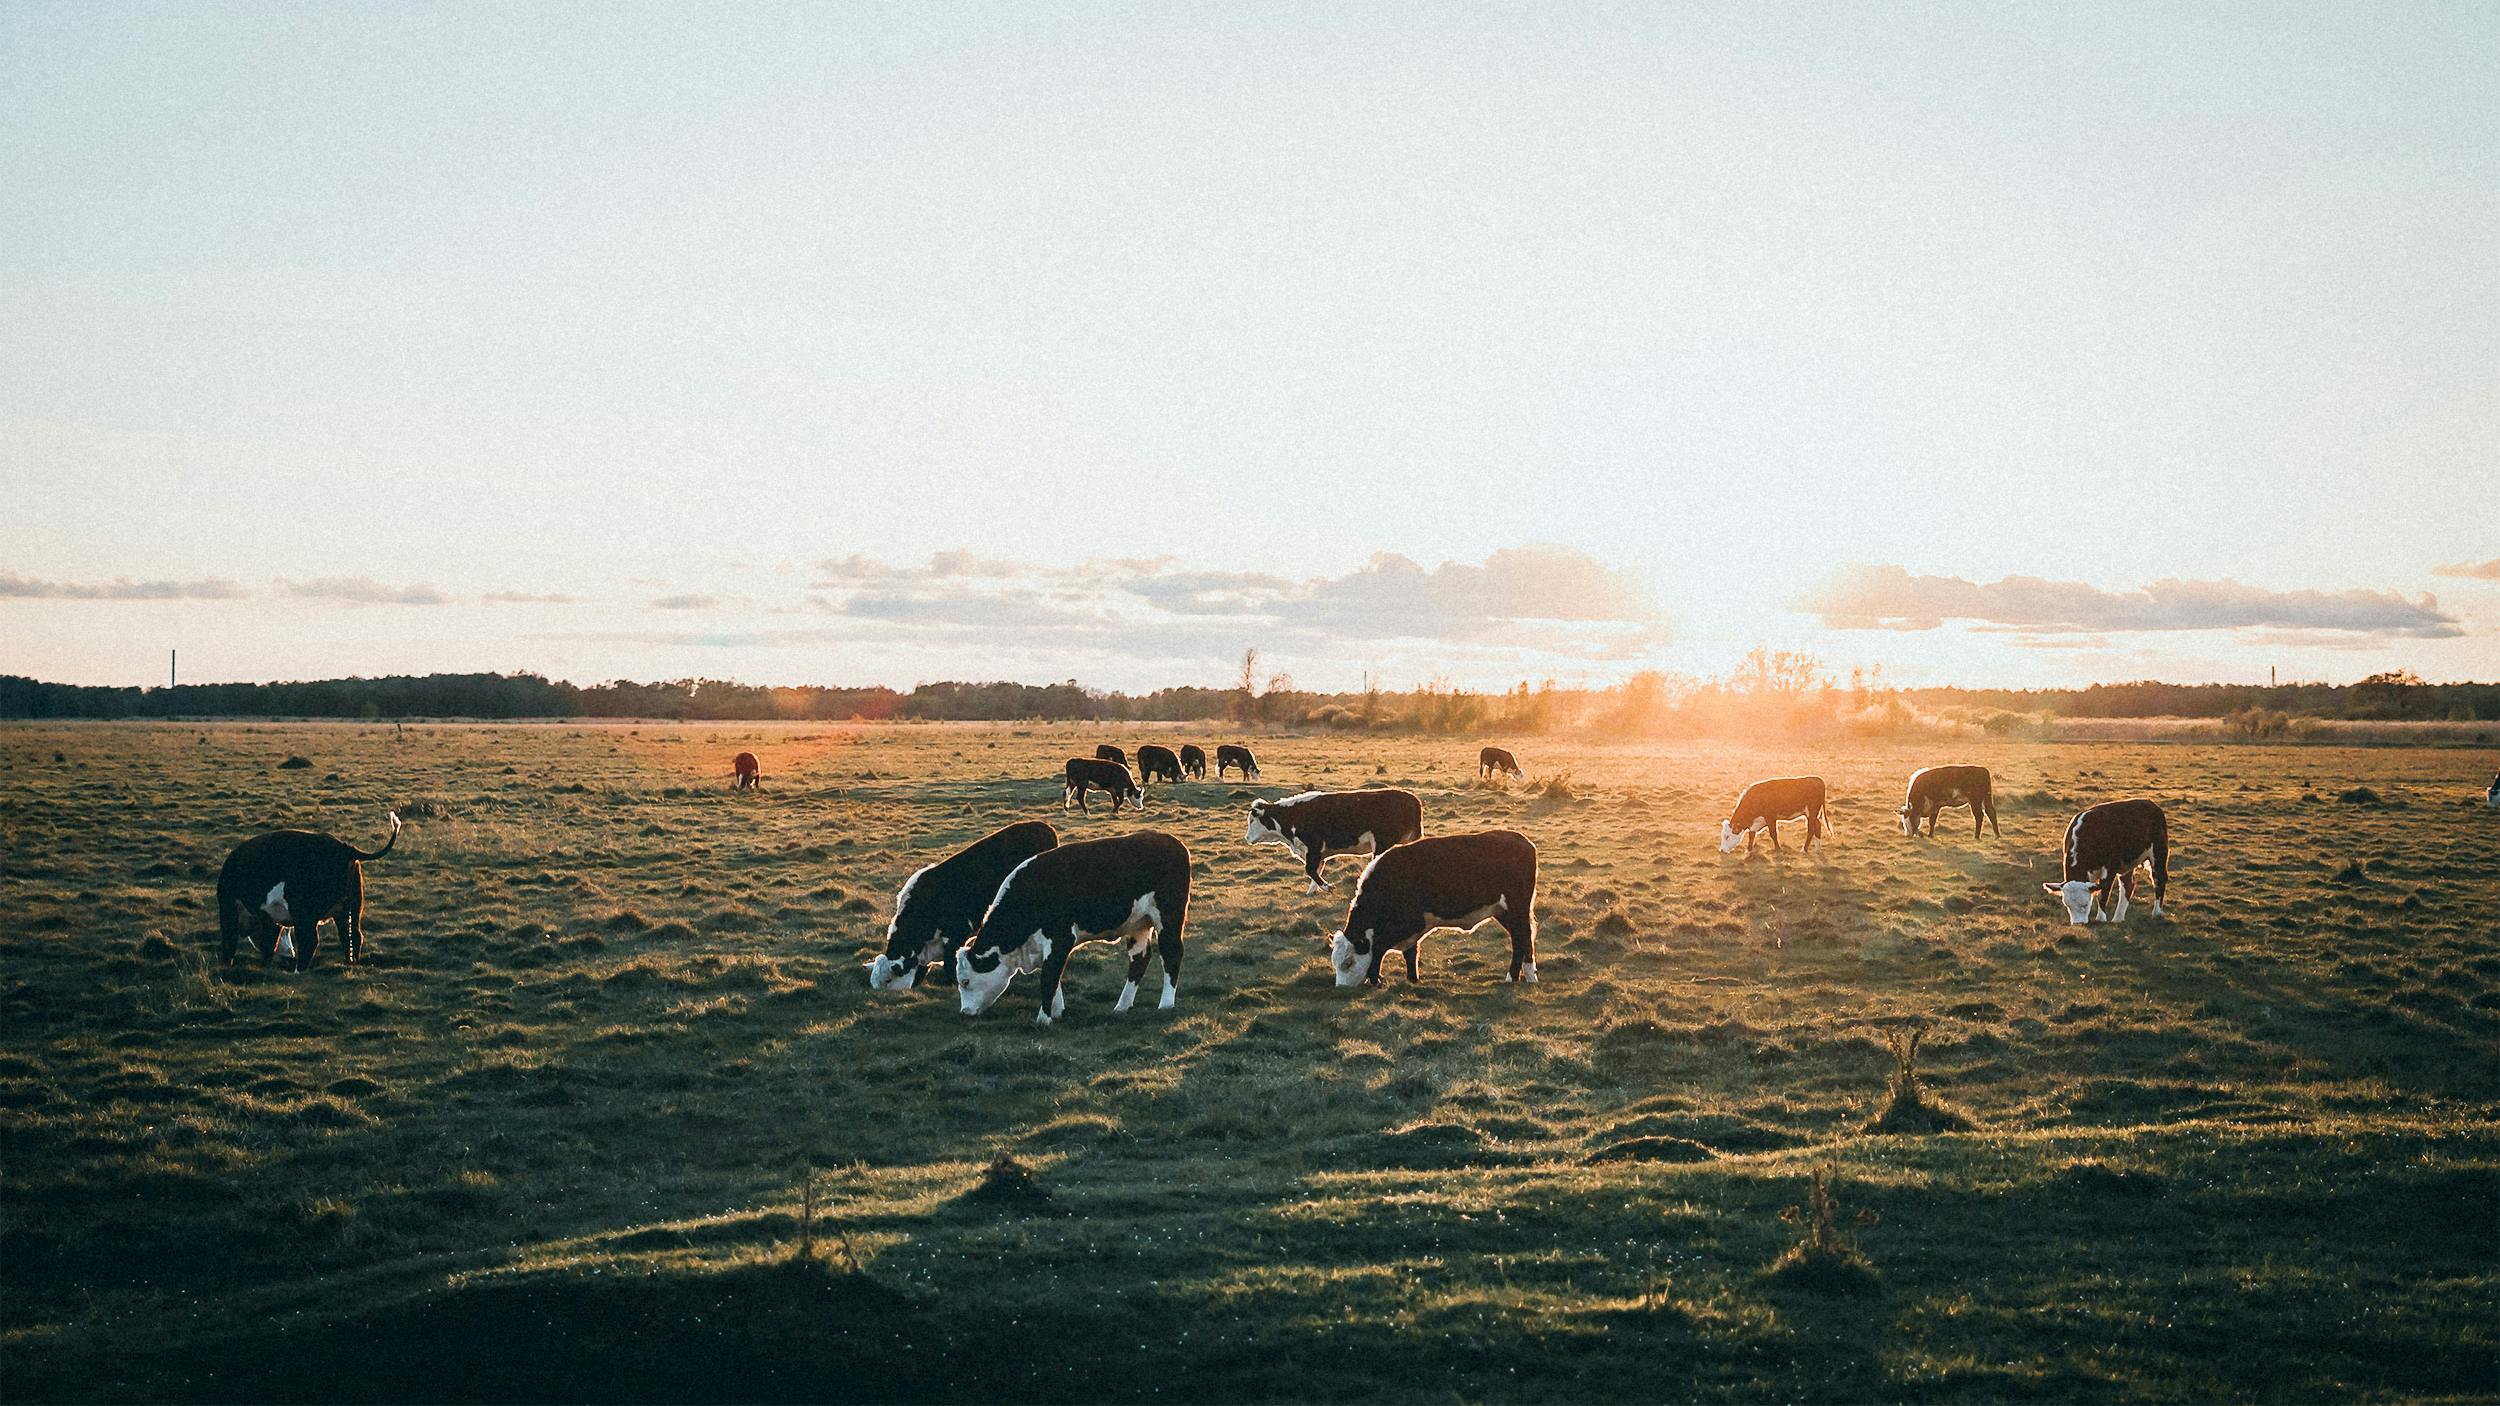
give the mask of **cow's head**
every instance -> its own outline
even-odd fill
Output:
[[[1899,824],[1902,834],[1906,836],[1916,835],[1916,821],[1913,817],[1911,807],[1906,804],[1898,809]]]
[[[1254,800],[1249,808],[1245,843],[1254,844],[1271,842],[1283,843],[1285,838],[1281,829],[1274,823],[1271,802],[1266,800]]]
[[[1369,971],[1376,929],[1367,927],[1357,936],[1349,936],[1345,930],[1330,935],[1330,961],[1335,974],[1335,984],[1341,987],[1357,985],[1364,981]]]
[[[1001,947],[982,934],[957,951],[955,968],[961,1012],[967,1016],[979,1015],[1004,994],[1015,975],[1038,971],[1049,956],[1050,939],[1038,928],[1012,947]]]
[[[1723,819],[1720,840],[1720,850],[1722,854],[1731,853],[1744,843],[1755,827],[1744,830],[1736,830],[1730,821]]]
[[[2070,880],[2062,883],[2042,883],[2045,891],[2060,898],[2068,912],[2070,925],[2086,925],[2090,922],[2095,901],[2093,883],[2085,880]]]
[[[944,957],[946,944],[927,916],[925,905],[914,903],[919,884],[930,870],[926,867],[914,873],[898,892],[894,916],[890,921],[884,953],[868,965],[871,990],[910,990],[926,967]]]

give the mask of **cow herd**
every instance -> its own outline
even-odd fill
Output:
[[[1040,977],[1038,1023],[1049,1025],[1064,1013],[1063,975],[1077,947],[1116,942],[1129,958],[1115,1012],[1131,1009],[1152,956],[1161,957],[1160,1009],[1177,1004],[1191,886],[1191,855],[1180,840],[1155,830],[1063,844],[1051,824],[1030,820],[1010,824],[908,877],[897,894],[883,952],[868,965],[872,990],[906,990],[936,973],[952,977],[964,1015],[985,1012],[1020,974]],[[1312,895],[1334,887],[1321,872],[1327,859],[1367,855],[1342,926],[1328,940],[1337,985],[1378,984],[1387,954],[1398,952],[1410,981],[1420,979],[1420,944],[1429,933],[1497,921],[1512,939],[1508,982],[1536,982],[1536,846],[1511,829],[1425,837],[1422,802],[1412,791],[1384,787],[1251,800],[1244,843],[1283,845],[1300,863]],[[300,971],[310,964],[323,920],[336,926],[347,961],[362,957],[363,864],[390,853],[402,825],[390,815],[391,840],[372,853],[309,830],[282,830],[250,838],[232,852],[218,877],[217,902],[225,962],[232,963],[247,928],[264,956]],[[2170,861],[2167,815],[2153,800],[2127,798],[2078,811],[2065,830],[2059,881],[2043,885],[2076,925],[2126,919],[2142,867],[2151,868],[2153,917],[2162,916]],[[1803,821],[1809,854],[1832,832],[1828,788],[1819,776],[1768,778],[1746,787],[1719,827],[1723,855],[1764,836],[1780,851],[1779,823]],[[1985,767],[1955,764],[1915,771],[1897,813],[1901,834],[1933,836],[1941,810],[1968,809],[1976,837],[1997,827],[1991,776]],[[1143,812],[1146,793],[1120,747],[1065,761],[1063,811],[1097,789]],[[1145,782],[1205,778],[1208,756],[1199,747],[1142,746],[1136,757]],[[1256,781],[1260,767],[1247,747],[1224,744],[1214,754],[1219,780],[1233,769]],[[1479,777],[1521,774],[1510,752],[1488,746],[1479,754]],[[758,785],[761,765],[742,751],[732,767],[736,787]],[[2485,798],[2500,808],[2500,776]]]

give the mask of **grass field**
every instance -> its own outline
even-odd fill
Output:
[[[1147,819],[1197,856],[1180,1008],[1110,1015],[1121,966],[1106,947],[1076,957],[1062,1023],[1036,1030],[1030,977],[980,1021],[958,1016],[950,988],[873,995],[863,977],[898,884],[916,867],[1013,818],[1059,819],[1058,761],[1099,741],[1229,741],[1212,730],[968,727],[116,726],[0,728],[0,1395],[30,1399],[539,1398],[1302,1400],[2453,1398],[2500,1397],[2500,816],[2479,807],[2488,751],[2135,744],[1862,744],[1821,752],[1522,741],[1528,784],[1478,786],[1472,740],[1256,738],[1267,781],[1159,788]],[[1420,792],[1430,833],[1513,826],[1541,847],[1542,984],[1508,988],[1499,929],[1427,942],[1425,987],[1334,988],[1322,946],[1353,886],[1308,898],[1289,854],[1242,844],[1248,798],[1380,781]],[[230,845],[281,824],[379,845],[387,807],[409,820],[396,852],[368,867],[368,961],[295,975],[214,964],[211,891]],[[2171,810],[2171,917],[2073,930],[2039,884],[2078,805],[2142,794]],[[1716,853],[1715,822],[1744,780],[1808,770],[1830,779],[1839,829],[1824,857],[1748,862]],[[2006,836],[1910,841],[1890,827],[1906,772],[1945,759],[1994,767]],[[1776,1272],[1818,1168],[1864,1268],[1825,1258]],[[1924,1022],[1919,1098],[1886,1112],[1898,1037]],[[759,751],[765,788],[731,794],[728,756]],[[1098,807],[1064,838],[1126,831]],[[1032,1171],[1030,1184],[984,1174],[1001,1151]]]

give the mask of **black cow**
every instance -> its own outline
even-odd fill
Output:
[[[1992,777],[1985,766],[1958,765],[1921,768],[1909,779],[1905,803],[1898,812],[1903,833],[1914,837],[1922,820],[1926,822],[1928,835],[1932,838],[1939,813],[1943,808],[1969,806],[1974,824],[1974,838],[1979,838],[1983,826],[2000,836],[1992,795]]]
[[[1096,759],[1114,762],[1126,767],[1129,763],[1128,756],[1122,748],[1113,744],[1099,744],[1095,751]]]
[[[2104,915],[2114,923],[2126,917],[2139,866],[2149,859],[2154,881],[2153,917],[2162,917],[2167,880],[2168,836],[2166,812],[2152,800],[2132,799],[2095,805],[2076,814],[2066,832],[2061,883],[2043,883],[2044,890],[2062,899],[2072,925],[2084,925]]]
[[[389,817],[390,837],[381,851],[365,852],[328,835],[297,829],[269,832],[241,842],[229,855],[218,877],[216,902],[225,964],[233,965],[245,923],[249,923],[265,960],[284,959],[295,972],[306,970],[317,948],[319,923],[334,921],[347,962],[360,960],[364,945],[362,863],[379,859],[394,848],[402,826],[395,812]]]
[[[1140,830],[1118,837],[1067,844],[1030,858],[1006,878],[974,937],[958,950],[955,963],[960,1008],[966,1016],[979,1015],[1003,994],[1015,975],[1039,971],[1043,981],[1037,1024],[1050,1025],[1064,1010],[1062,979],[1071,952],[1084,944],[1103,941],[1123,942],[1129,955],[1126,982],[1113,1008],[1116,1014],[1131,1009],[1151,951],[1160,950],[1164,980],[1159,1010],[1175,1007],[1190,886],[1188,850],[1180,841],[1162,832]]]
[[[1250,804],[1246,843],[1283,843],[1304,865],[1312,894],[1333,886],[1321,879],[1321,867],[1327,858],[1364,852],[1375,853],[1422,837],[1421,801],[1409,790],[1369,789],[1350,792],[1309,792],[1279,800],[1255,800]]]
[[[1498,773],[1519,776],[1523,774],[1512,753],[1504,749],[1488,746],[1481,749],[1479,757],[1479,777],[1490,777]]]
[[[1470,930],[1489,917],[1497,920],[1511,936],[1510,982],[1536,983],[1534,907],[1536,848],[1525,836],[1509,830],[1420,839],[1381,852],[1363,871],[1343,929],[1331,937],[1330,959],[1338,986],[1380,985],[1383,960],[1392,948],[1402,953],[1410,982],[1420,980],[1419,946],[1426,933],[1445,928]]]
[[[951,954],[972,936],[1007,875],[1029,857],[1058,846],[1057,832],[1045,822],[1027,821],[1000,828],[940,862],[922,867],[906,880],[897,895],[884,953],[868,965],[871,990],[909,990],[921,978],[939,970],[951,975]]]
[[[1222,779],[1228,768],[1238,767],[1246,779],[1257,780],[1261,776],[1255,759],[1248,747],[1232,744],[1222,744],[1217,748],[1216,755],[1218,778]]]
[[[1207,753],[1195,744],[1185,744],[1179,749],[1178,756],[1184,772],[1193,780],[1204,780],[1208,763]]]
[[[1721,853],[1733,852],[1740,840],[1750,856],[1754,851],[1754,835],[1767,829],[1776,853],[1782,849],[1777,830],[1777,822],[1802,818],[1807,822],[1806,851],[1811,852],[1823,835],[1831,831],[1824,781],[1817,776],[1762,780],[1746,787],[1730,816],[1722,822]]]
[[[1081,810],[1089,810],[1086,800],[1089,789],[1101,789],[1112,795],[1116,815],[1124,801],[1133,803],[1141,812],[1145,807],[1143,794],[1124,764],[1101,759],[1071,758],[1065,763],[1063,811],[1071,801]]]
[[[1184,778],[1180,760],[1172,750],[1160,745],[1148,744],[1140,747],[1137,756],[1137,773],[1141,783],[1160,781],[1177,783]]]

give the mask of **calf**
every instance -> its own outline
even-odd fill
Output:
[[[871,990],[908,990],[932,971],[953,969],[939,966],[971,937],[1007,875],[1025,860],[1058,846],[1057,833],[1043,822],[1019,822],[993,832],[946,859],[917,870],[898,891],[884,954],[868,965]]]
[[[1537,856],[1534,845],[1517,831],[1488,831],[1418,840],[1383,851],[1364,869],[1343,928],[1330,938],[1330,955],[1337,986],[1379,985],[1384,957],[1394,948],[1402,953],[1410,982],[1420,980],[1419,946],[1425,934],[1445,928],[1469,931],[1489,917],[1498,920],[1511,936],[1510,982],[1536,983],[1534,905]]]
[[[1519,776],[1523,774],[1512,753],[1500,748],[1488,746],[1481,749],[1479,757],[1479,777],[1490,777],[1498,773]]]
[[[269,832],[239,843],[223,864],[216,888],[224,964],[233,965],[245,923],[249,923],[265,960],[282,958],[297,973],[307,968],[318,945],[318,925],[326,919],[335,922],[346,961],[359,961],[363,948],[361,863],[381,858],[394,848],[402,825],[395,812],[389,815],[390,837],[381,850],[367,853],[328,835],[297,829]]]
[[[1179,761],[1185,773],[1193,780],[1203,780],[1208,764],[1207,753],[1195,744],[1185,744],[1178,751]]]
[[[1184,778],[1180,761],[1170,748],[1149,744],[1140,747],[1137,756],[1137,773],[1141,783],[1159,781],[1178,782]]]
[[[1333,886],[1320,877],[1325,859],[1362,852],[1376,853],[1422,837],[1421,803],[1412,792],[1394,789],[1369,789],[1350,792],[1310,792],[1279,800],[1255,800],[1250,804],[1246,843],[1282,843],[1304,864],[1311,894]]]
[[[1810,853],[1823,836],[1831,831],[1824,781],[1817,776],[1762,780],[1746,787],[1730,816],[1722,822],[1721,853],[1730,853],[1741,839],[1750,857],[1754,852],[1754,836],[1767,829],[1776,853],[1782,849],[1777,830],[1778,821],[1804,819],[1807,825],[1806,850]]]
[[[960,1008],[967,1017],[981,1014],[1001,996],[1016,975],[1039,971],[1043,982],[1037,1024],[1048,1026],[1064,1012],[1062,980],[1069,957],[1078,946],[1101,941],[1124,942],[1129,958],[1126,982],[1112,1010],[1117,1014],[1131,1009],[1151,951],[1159,949],[1164,973],[1159,1010],[1175,1007],[1190,883],[1188,850],[1179,840],[1160,832],[1142,830],[1118,837],[1072,843],[1030,857],[1007,876],[973,937],[956,952],[955,966]]]
[[[1927,825],[1927,835],[1934,836],[1937,817],[1943,808],[1969,806],[1974,824],[1974,838],[1978,838],[1983,824],[2000,837],[1993,804],[1991,775],[1985,767],[1962,765],[1922,768],[1909,779],[1905,803],[1898,813],[1903,834],[1915,837],[1922,819]]]
[[[1141,811],[1145,808],[1143,794],[1124,764],[1101,759],[1071,758],[1065,763],[1063,812],[1071,801],[1082,811],[1087,810],[1086,797],[1089,789],[1102,789],[1112,796],[1116,815],[1124,801],[1131,802]]]
[[[1260,772],[1250,749],[1236,744],[1222,744],[1216,749],[1216,758],[1219,781],[1228,768],[1238,767],[1246,779],[1255,780],[1260,779]]]
[[[754,753],[741,751],[733,759],[733,790],[760,785],[760,763]]]
[[[2103,915],[2113,922],[2124,921],[2135,884],[2137,867],[2150,859],[2154,881],[2153,917],[2161,917],[2166,890],[2168,839],[2166,814],[2156,802],[2133,798],[2089,807],[2075,815],[2066,832],[2061,883],[2043,883],[2044,890],[2062,899],[2072,925],[2085,925]]]
[[[1113,762],[1125,767],[1129,764],[1128,756],[1122,748],[1113,744],[1099,744],[1095,750],[1096,759]]]

